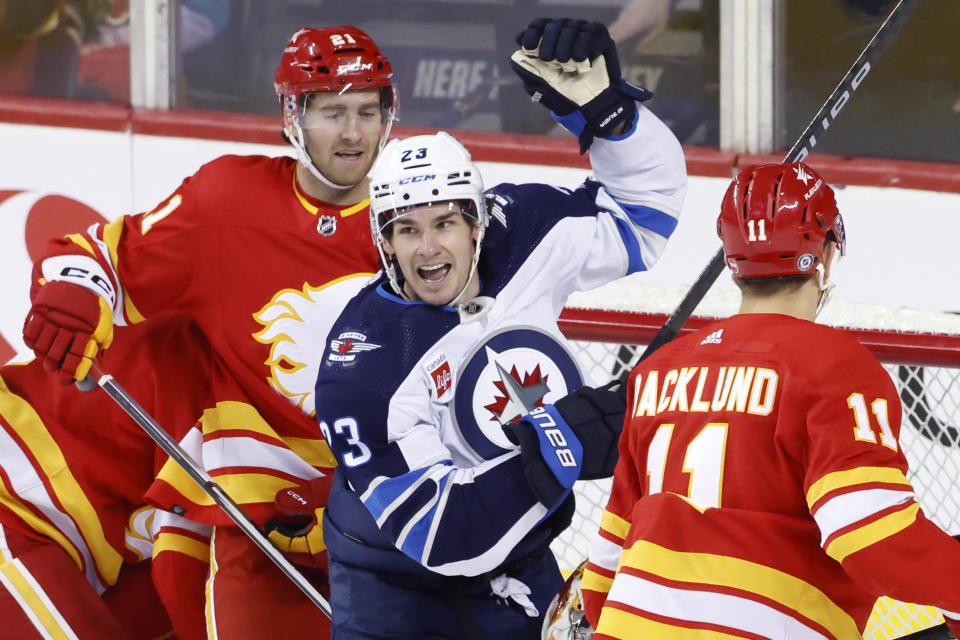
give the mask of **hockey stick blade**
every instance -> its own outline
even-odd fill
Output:
[[[785,163],[802,161],[818,142],[816,135],[824,133],[846,105],[854,93],[860,86],[874,64],[905,23],[921,0],[900,0],[882,24],[856,60],[784,158]],[[640,356],[640,361],[677,336],[680,330],[724,268],[722,247],[716,253],[669,318]]]
[[[332,618],[331,608],[328,602],[266,537],[260,531],[256,525],[211,476],[195,461],[180,446],[135,400],[131,395],[108,374],[104,373],[95,361],[88,377],[77,385],[90,387],[89,379],[95,380],[96,385],[103,389],[190,477],[230,518],[328,618]]]

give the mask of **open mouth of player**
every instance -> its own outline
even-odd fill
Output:
[[[437,285],[442,284],[450,272],[452,267],[449,263],[437,264],[439,265],[422,266],[417,268],[417,273],[422,280],[430,284]]]
[[[363,155],[363,151],[340,151],[335,153],[336,156],[347,161],[351,162],[355,162],[360,160]]]

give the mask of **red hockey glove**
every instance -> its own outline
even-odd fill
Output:
[[[81,380],[86,377],[100,348],[109,348],[113,338],[113,324],[112,311],[106,300],[83,287],[72,283],[58,280],[43,283],[33,298],[33,304],[24,324],[23,335],[26,345],[33,350],[47,372],[58,371],[60,384],[70,384],[74,379]]]
[[[297,486],[286,488],[276,494],[274,505],[279,514],[265,524],[264,529],[271,541],[284,553],[295,555],[294,561],[303,564],[314,564],[325,569],[325,557],[318,557],[326,550],[321,527],[319,523],[330,491],[331,475],[327,475]]]

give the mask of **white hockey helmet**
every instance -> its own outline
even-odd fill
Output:
[[[475,272],[484,234],[489,221],[481,175],[466,148],[450,134],[441,131],[435,134],[415,136],[400,140],[391,140],[380,154],[370,174],[370,213],[371,231],[385,270],[395,290],[403,295],[395,262],[386,252],[384,246],[384,231],[392,222],[419,207],[445,202],[457,202],[465,216],[477,225],[478,233],[471,269],[467,279],[468,285]],[[466,288],[466,284],[451,303],[456,304]]]

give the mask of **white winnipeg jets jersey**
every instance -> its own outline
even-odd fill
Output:
[[[600,182],[590,180],[574,191],[541,184],[501,184],[487,192],[494,201],[478,267],[480,296],[456,309],[399,299],[383,275],[367,286],[348,305],[332,329],[316,385],[317,419],[358,501],[352,502],[361,513],[343,513],[348,503],[331,496],[328,512],[337,523],[351,522],[356,536],[357,522],[366,519],[399,550],[425,568],[444,575],[477,575],[497,568],[550,513],[526,485],[518,450],[506,437],[501,426],[588,383],[556,321],[570,292],[594,288],[633,272],[645,270],[657,260],[676,225],[686,186],[683,152],[670,131],[644,108],[638,106],[638,119],[630,133],[615,140],[596,139],[591,149],[591,163]]]

